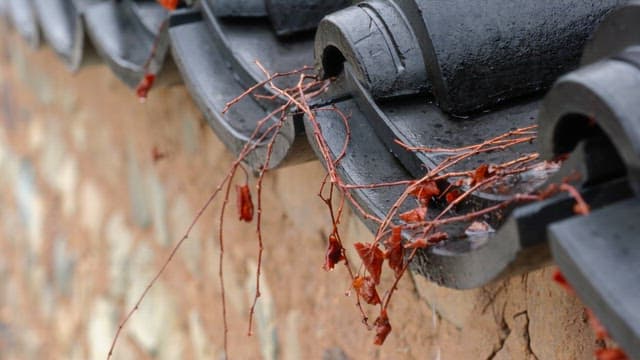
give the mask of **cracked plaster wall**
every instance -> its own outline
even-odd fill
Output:
[[[233,159],[206,125],[183,86],[154,89],[144,105],[103,66],[90,67],[70,75],[49,48],[32,50],[13,34],[4,30],[1,37],[0,98],[0,333],[0,359],[103,359],[122,313],[135,300]],[[267,176],[264,187],[266,246],[264,265],[264,293],[256,314],[256,336],[246,338],[247,314],[251,298],[256,249],[253,227],[237,223],[234,211],[229,215],[225,266],[230,326],[230,352],[237,359],[589,359],[596,344],[580,303],[550,282],[551,269],[545,269],[469,291],[456,291],[437,287],[420,277],[404,279],[390,311],[393,331],[383,348],[371,345],[373,334],[360,325],[353,298],[344,296],[349,281],[341,269],[326,274],[321,268],[329,223],[315,191],[324,173],[317,162],[281,169]],[[215,359],[220,358],[222,343],[215,215],[209,211],[202,220],[166,272],[129,323],[115,353],[115,359]],[[368,239],[370,235],[355,217],[346,217],[344,237],[351,241]],[[153,148],[167,156],[154,162]]]

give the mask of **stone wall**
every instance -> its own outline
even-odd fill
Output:
[[[0,359],[104,359],[119,321],[157,271],[197,211],[226,172],[232,158],[206,124],[182,85],[154,89],[144,105],[103,66],[97,64],[70,75],[48,47],[36,51],[25,46],[20,38],[3,30],[1,37],[0,108]],[[224,267],[229,320],[231,358],[245,359],[590,359],[596,344],[581,305],[551,282],[549,268],[470,291],[455,291],[434,286],[419,276],[404,278],[390,310],[393,331],[383,347],[372,346],[373,333],[362,326],[352,297],[345,296],[350,281],[341,266],[331,273],[321,269],[330,224],[316,193],[324,172],[318,161],[270,172],[264,183],[265,246],[263,295],[257,309],[254,337],[246,337],[248,312],[253,293],[257,248],[253,224],[238,223],[234,210],[228,216]],[[217,205],[207,212],[123,332],[115,353],[115,359],[222,359],[222,325],[218,268]],[[344,236],[351,241],[366,241],[371,235],[355,217],[346,216]]]

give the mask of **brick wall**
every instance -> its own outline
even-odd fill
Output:
[[[201,205],[226,172],[232,158],[205,123],[183,86],[154,89],[144,105],[103,66],[97,64],[70,75],[49,48],[31,50],[15,34],[2,30],[1,44],[0,95],[0,324],[0,359],[104,359],[119,321],[156,272]],[[230,328],[230,356],[237,359],[590,359],[596,344],[580,304],[550,281],[550,268],[502,281],[471,291],[457,291],[436,287],[419,276],[405,277],[390,309],[393,331],[383,348],[372,345],[373,334],[362,326],[352,297],[344,296],[350,285],[342,267],[328,273],[321,269],[329,224],[316,192],[324,173],[319,163],[315,162],[273,171],[264,183],[265,246],[263,295],[258,305],[254,336],[246,337],[248,310],[253,295],[257,248],[254,226],[237,222],[235,210],[228,213],[224,269]],[[217,359],[222,358],[222,325],[218,268],[217,205],[207,212],[125,329],[115,352],[115,359]],[[347,216],[343,225],[348,241],[368,240],[371,235],[355,217]]]

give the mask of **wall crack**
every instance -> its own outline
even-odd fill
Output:
[[[514,319],[520,316],[524,316],[525,318],[524,338],[526,343],[528,354],[529,352],[530,358],[531,357],[536,360],[539,360],[538,356],[535,354],[532,348],[529,327],[530,322],[529,319],[528,312],[525,310],[515,314],[514,315],[513,317]]]
[[[494,349],[489,355],[486,360],[490,360],[494,359],[499,352],[504,348],[506,341],[511,333],[511,329],[508,325],[503,316],[501,322],[501,332],[497,346]],[[504,311],[503,314],[504,316]]]

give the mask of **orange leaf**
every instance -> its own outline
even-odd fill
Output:
[[[381,303],[381,301],[375,286],[373,279],[369,276],[361,277],[363,276],[357,276],[353,281],[353,288],[357,291],[358,295],[364,299],[368,304],[372,305],[376,305]]]
[[[446,198],[447,203],[451,203],[457,199],[461,194],[460,190],[457,189],[453,189],[448,192],[447,193],[445,198]]]
[[[489,174],[489,166],[486,164],[482,164],[475,170],[472,179],[472,185],[480,182],[486,179]]]
[[[325,263],[323,268],[328,271],[334,268],[335,264],[345,259],[343,252],[344,249],[334,234],[329,235],[329,240],[325,256]]]
[[[426,215],[427,209],[426,207],[421,207],[399,214],[399,218],[407,223],[415,223],[419,222],[424,221]]]
[[[365,267],[373,279],[375,284],[379,284],[381,275],[382,268],[382,264],[384,259],[384,255],[382,251],[376,245],[369,243],[364,243],[356,242],[354,246],[359,255],[362,260]]]
[[[169,10],[174,10],[177,8],[179,1],[180,0],[157,0],[158,3],[164,7]]]
[[[431,198],[440,194],[440,191],[435,181],[428,181],[428,182],[417,184],[408,194],[413,195],[419,200],[423,203],[428,203]]]

